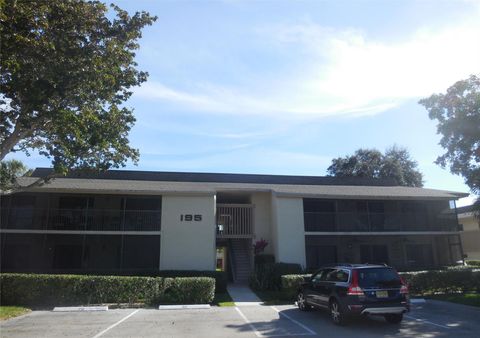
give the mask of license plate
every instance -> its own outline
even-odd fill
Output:
[[[376,291],[376,297],[379,298],[388,298],[388,291]]]

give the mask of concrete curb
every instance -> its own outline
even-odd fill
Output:
[[[413,298],[415,299],[410,299],[410,303],[413,304],[421,304],[426,303],[426,300],[423,298]]]
[[[52,312],[91,312],[104,311],[108,311],[108,306],[79,306],[75,307],[55,307]]]
[[[239,307],[246,306],[257,306],[262,305],[265,303],[263,302],[245,302],[239,301],[241,302],[234,302],[235,306],[241,306]]]
[[[161,310],[173,310],[192,309],[209,309],[212,307],[208,304],[192,304],[190,305],[160,305],[158,309]]]

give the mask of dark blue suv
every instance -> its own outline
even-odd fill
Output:
[[[302,284],[298,291],[297,304],[300,310],[306,311],[313,307],[328,309],[335,324],[342,325],[348,317],[355,315],[381,315],[390,323],[397,324],[402,321],[404,313],[410,310],[409,298],[407,285],[393,268],[385,265],[361,264],[340,264],[322,268],[314,273],[308,281]]]

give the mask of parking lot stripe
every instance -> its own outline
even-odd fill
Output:
[[[294,319],[288,315],[280,311],[280,310],[273,306],[270,307],[277,312],[280,316],[284,316],[285,317],[291,321],[304,329],[308,332],[313,335],[316,335],[316,332],[311,329],[305,325]]]
[[[255,333],[257,337],[262,337],[263,335],[259,332],[257,331],[253,325],[248,319],[242,312],[238,307],[235,307],[235,309],[243,319],[249,326],[254,333]]]
[[[139,309],[137,309],[117,322],[113,324],[93,337],[93,338],[97,338],[101,336],[110,330],[126,320],[134,315],[141,310]]]
[[[416,318],[409,315],[404,315],[405,317],[418,321],[423,322],[436,326],[448,329],[451,329],[451,327],[446,326],[434,323],[427,320]]]

